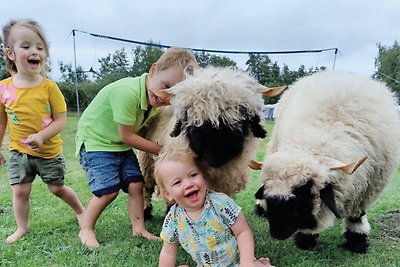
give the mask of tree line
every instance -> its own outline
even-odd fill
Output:
[[[84,110],[102,87],[110,83],[125,77],[135,77],[149,71],[151,64],[155,62],[161,55],[165,49],[155,46],[135,46],[130,52],[131,58],[129,58],[128,53],[124,48],[109,54],[102,58],[98,59],[100,66],[98,70],[90,70],[93,77],[89,77],[88,72],[83,70],[81,66],[77,66],[76,72],[71,63],[58,62],[58,66],[61,73],[61,78],[57,82],[66,100],[69,110],[77,110],[76,91],[78,91],[80,110]],[[245,71],[249,72],[258,82],[266,86],[290,85],[299,78],[306,76],[319,71],[326,70],[325,66],[314,67],[307,69],[302,65],[296,70],[291,70],[285,63],[281,68],[277,62],[273,62],[267,55],[253,54],[249,54],[246,63],[246,67]],[[398,81],[400,80],[400,47],[396,40],[394,45],[388,47],[378,44],[378,54],[375,60],[376,71],[373,76],[376,79],[384,81],[397,95],[400,99],[400,85]],[[194,52],[200,67],[212,66],[221,67],[229,67],[238,69],[237,63],[228,57],[204,52]],[[5,66],[3,49],[1,49],[0,54],[0,78],[3,79],[9,76]],[[265,97],[265,104],[277,103],[279,96],[277,97]],[[3,48],[3,44],[0,37],[0,46]]]

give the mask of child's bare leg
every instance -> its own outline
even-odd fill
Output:
[[[128,195],[128,210],[132,226],[132,232],[133,236],[141,236],[151,240],[160,240],[160,238],[152,234],[145,229],[144,220],[144,203],[143,192],[144,184],[141,182],[134,183],[130,183],[128,189],[129,194]]]
[[[16,222],[17,226],[17,230],[14,233],[7,237],[6,242],[9,243],[14,243],[19,239],[28,231],[29,215],[30,207],[29,198],[31,191],[32,187],[32,183],[25,183],[23,184],[16,184],[12,186],[13,196],[13,208]]]
[[[83,219],[81,223],[81,229],[79,233],[79,237],[81,241],[81,243],[85,245],[90,248],[98,248],[100,245],[96,238],[94,230],[97,220],[106,207],[117,197],[118,193],[119,192],[115,192],[110,194],[99,197],[94,196],[90,201],[87,208],[83,214]]]
[[[76,215],[79,224],[81,227],[81,223],[83,216],[84,208],[81,203],[76,193],[70,187],[63,185],[48,184],[49,189],[53,194],[61,199],[71,207]]]

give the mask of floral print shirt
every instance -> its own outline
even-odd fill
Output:
[[[172,206],[164,221],[161,237],[163,240],[172,243],[179,242],[184,249],[189,253],[197,264],[204,266],[239,266],[239,254],[237,240],[230,227],[235,223],[240,213],[241,209],[232,199],[223,193],[211,191],[207,191],[205,203],[201,217],[197,220],[191,220],[187,215],[184,209],[177,204]]]

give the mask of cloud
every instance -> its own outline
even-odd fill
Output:
[[[71,31],[75,29],[123,38],[141,41],[152,40],[163,44],[175,46],[224,50],[267,51],[317,49],[336,47],[341,52],[336,56],[330,52],[318,54],[275,56],[270,57],[281,65],[285,63],[295,70],[301,63],[309,67],[324,65],[331,69],[335,63],[336,69],[350,71],[372,76],[374,69],[374,61],[378,51],[376,44],[380,43],[390,47],[398,37],[400,30],[400,17],[397,12],[400,8],[400,1],[394,0],[371,1],[357,0],[349,1],[345,0],[331,1],[326,0],[268,1],[255,0],[243,1],[236,0],[222,1],[205,0],[201,1],[170,0],[134,1],[115,0],[111,2],[106,0],[91,0],[83,1],[75,0],[63,1],[39,0],[35,1],[13,0],[11,17],[1,16],[0,21],[2,25],[11,18],[33,18],[43,25],[51,43],[50,51],[53,64],[53,78],[59,78],[57,61],[74,64],[73,42]],[[85,69],[97,64],[97,60],[103,53],[103,49],[112,49],[120,44],[108,44],[104,41],[79,34],[76,38],[77,63]],[[238,61],[246,61],[239,57]]]

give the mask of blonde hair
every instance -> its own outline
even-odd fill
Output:
[[[186,162],[184,163],[194,164],[199,168],[200,168],[199,163],[198,165],[196,161],[193,153],[186,150],[180,149],[176,149],[165,151],[164,152],[164,148],[159,155],[155,158],[154,169],[154,174],[155,180],[161,192],[162,191],[166,188],[165,187],[162,179],[162,175],[160,171],[160,166],[166,162],[169,161]]]
[[[161,71],[169,68],[173,66],[177,66],[186,73],[193,74],[194,69],[198,68],[197,60],[194,54],[190,50],[176,47],[173,47],[166,50],[157,61],[157,70]]]
[[[26,27],[30,29],[37,34],[44,44],[44,48],[46,55],[46,59],[45,66],[41,74],[46,78],[49,71],[50,67],[49,44],[43,29],[39,24],[39,23],[31,19],[12,20],[13,19],[3,26],[2,30],[4,46],[4,55],[7,69],[11,75],[17,73],[17,69],[14,61],[10,60],[6,55],[5,50],[6,48],[11,49],[13,45],[12,30],[15,26],[19,26]]]

